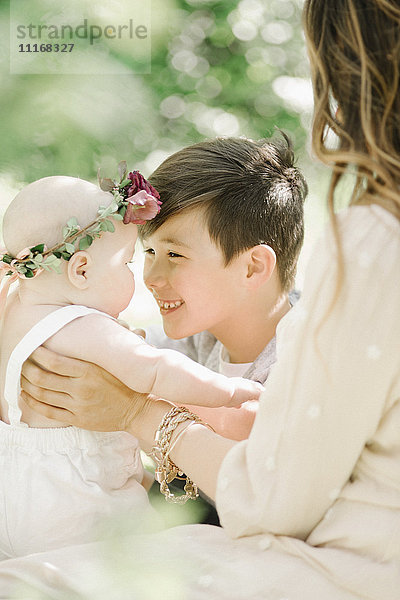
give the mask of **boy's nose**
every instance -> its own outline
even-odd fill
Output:
[[[165,286],[166,282],[165,277],[155,265],[153,265],[149,268],[146,268],[146,263],[144,267],[143,277],[144,283],[149,290],[155,289],[153,290],[159,289]]]

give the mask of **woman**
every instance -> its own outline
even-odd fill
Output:
[[[56,597],[61,593],[80,593],[83,597],[152,598],[165,589],[165,573],[177,575],[183,598],[251,598],[311,600],[396,600],[400,592],[400,361],[397,348],[400,337],[400,197],[397,190],[400,182],[400,3],[394,0],[305,0],[304,18],[312,68],[315,97],[313,141],[316,154],[334,169],[328,201],[333,213],[333,195],[347,165],[355,165],[356,182],[350,208],[333,221],[334,227],[316,247],[306,279],[302,298],[278,326],[278,362],[270,375],[249,440],[237,443],[220,437],[189,417],[176,425],[164,422],[171,405],[138,397],[135,403],[122,396],[115,398],[114,409],[103,416],[101,403],[89,417],[72,402],[63,408],[37,407],[43,414],[92,429],[125,429],[140,439],[145,450],[155,446],[154,433],[159,428],[158,459],[169,450],[169,457],[216,502],[223,529],[204,526],[183,527],[151,537],[131,537],[131,545],[121,545],[112,567],[125,561],[125,576],[116,583],[113,568],[100,570],[108,550],[88,545],[8,562],[0,566],[1,590],[24,580]],[[325,146],[328,126],[338,135],[338,147],[333,150]],[[155,583],[143,592],[141,574],[150,572]],[[97,578],[84,579],[88,571]]]

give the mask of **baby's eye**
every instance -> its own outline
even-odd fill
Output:
[[[175,252],[171,251],[169,251],[168,254],[169,257],[172,258],[183,258],[183,256]]]
[[[149,254],[154,255],[155,253],[154,249],[152,248],[145,248],[143,249],[145,254]]]

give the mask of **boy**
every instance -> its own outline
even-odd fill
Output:
[[[159,347],[172,347],[214,370],[230,376],[244,376],[265,384],[271,366],[275,360],[275,330],[278,323],[290,308],[289,292],[293,287],[298,255],[303,241],[303,203],[307,190],[304,178],[293,165],[293,155],[288,139],[254,142],[250,140],[233,138],[211,140],[185,148],[168,158],[149,178],[163,198],[163,212],[139,228],[146,256],[143,279],[159,305],[166,338],[151,331],[147,340]],[[241,409],[210,409],[198,408],[197,412],[227,438],[238,439],[247,438],[254,419],[256,405],[249,403]]]

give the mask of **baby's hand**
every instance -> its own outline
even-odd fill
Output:
[[[230,402],[224,406],[237,407],[244,403],[244,402],[258,400],[260,395],[264,388],[260,383],[256,382],[246,379],[238,377],[234,377],[229,379],[233,386],[233,390]]]

